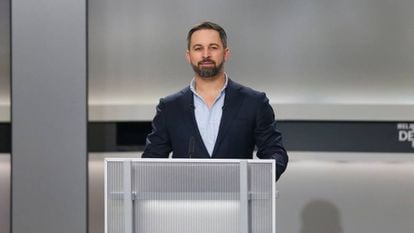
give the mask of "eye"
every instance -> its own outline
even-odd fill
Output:
[[[191,48],[195,51],[199,51],[204,47],[202,46],[197,44],[195,45]]]

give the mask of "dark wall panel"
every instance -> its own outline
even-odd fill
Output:
[[[10,124],[8,123],[0,123],[0,153],[10,153],[11,151],[11,131]]]
[[[413,131],[410,127],[410,123],[390,122],[353,122],[321,121],[280,121],[277,126],[283,134],[284,142],[286,149],[293,151],[322,151],[367,152],[414,152],[414,148],[412,142],[413,138],[409,138],[410,132]],[[151,132],[151,122],[111,122],[107,123],[89,123],[89,147],[91,152],[118,151],[136,151],[144,149],[146,135]],[[408,126],[405,130],[403,126]]]

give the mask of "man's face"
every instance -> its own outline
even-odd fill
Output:
[[[224,62],[228,60],[229,54],[229,48],[224,48],[218,32],[214,30],[207,29],[203,29],[197,31],[192,34],[191,39],[190,47],[186,54],[187,61],[192,65],[194,71],[202,78],[208,78],[213,77],[223,71],[223,66]]]

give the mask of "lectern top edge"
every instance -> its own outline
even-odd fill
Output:
[[[275,163],[275,159],[249,159],[245,160],[241,159],[191,159],[171,158],[104,158],[105,162],[122,162],[127,161],[152,162],[150,163],[156,162],[165,163],[166,161],[171,162],[182,162],[193,162],[214,163],[218,163],[216,162],[225,163],[239,163],[242,161],[246,161],[249,163]]]

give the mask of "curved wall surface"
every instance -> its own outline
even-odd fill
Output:
[[[277,111],[278,118],[288,120],[410,120],[414,114],[414,95],[412,89],[414,85],[414,33],[413,16],[414,2],[402,0],[390,1],[363,0],[359,1],[292,0],[273,1],[261,0],[253,2],[236,0],[203,2],[179,0],[167,3],[147,0],[100,1],[91,0],[89,6],[89,42],[90,120],[151,120],[159,98],[177,91],[189,83],[193,72],[184,59],[187,30],[193,25],[206,19],[221,24],[227,31],[232,56],[226,67],[229,75],[236,81],[266,92]]]

